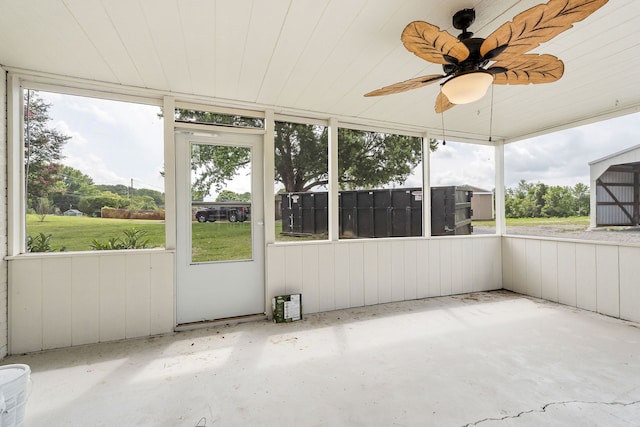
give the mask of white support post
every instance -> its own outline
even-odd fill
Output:
[[[496,142],[495,149],[495,195],[494,193],[495,201],[495,212],[496,232],[498,235],[502,235],[506,234],[505,209],[505,192],[504,169],[504,141],[503,140]]]
[[[422,208],[423,236],[430,238],[431,236],[431,213],[430,168],[430,151],[429,134],[427,131],[422,139],[423,155],[423,166],[422,164],[423,172],[423,193]]]
[[[175,99],[170,96],[163,96],[163,103],[164,146],[164,163],[165,219],[165,248],[169,250],[176,249],[177,234],[176,205],[176,158],[175,135]]]
[[[328,167],[329,179],[329,198],[328,202],[329,208],[328,226],[329,232],[329,241],[339,241],[339,210],[338,203],[339,185],[338,181],[339,177],[338,170],[338,121],[334,118],[329,119],[328,140],[328,155],[329,163]]]
[[[25,251],[26,220],[25,211],[25,182],[23,161],[24,157],[24,144],[22,140],[23,130],[22,112],[23,108],[23,99],[20,78],[10,73],[8,77],[7,92],[7,158],[8,180],[7,186],[8,208],[8,245],[7,252],[8,256],[17,255]]]
[[[274,189],[275,177],[275,154],[274,141],[275,135],[274,131],[275,119],[273,110],[267,110],[265,117],[265,131],[263,149],[264,169],[263,173],[264,179],[264,204],[265,244],[275,243],[275,193]]]

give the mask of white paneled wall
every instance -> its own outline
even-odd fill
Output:
[[[174,326],[174,253],[164,251],[124,251],[84,254],[16,257],[9,260],[9,351],[13,354],[91,343],[154,335],[171,332]]]
[[[607,243],[564,241],[555,241],[544,237],[503,237],[503,282],[504,288],[520,293],[546,299],[611,316],[633,321],[640,323],[640,248]]]
[[[269,300],[274,296],[296,293],[303,293],[303,313],[310,313],[428,297],[498,289],[502,288],[502,272],[501,241],[499,236],[460,236],[454,238],[428,239],[375,239],[343,241],[337,243],[321,242],[290,245],[286,244],[268,245],[267,250],[267,296]]]

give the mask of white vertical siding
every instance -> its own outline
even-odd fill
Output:
[[[91,343],[172,332],[174,325],[174,257],[172,253],[164,252],[131,251],[119,253],[31,256],[17,257],[9,260],[9,351],[13,354]]]
[[[540,276],[541,284],[541,298],[555,302],[558,302],[558,259],[557,246],[554,242],[542,241],[540,247],[540,260],[541,272]]]
[[[370,242],[377,247],[377,257],[369,261],[373,262],[377,264],[378,278],[377,283],[378,281],[378,300],[371,303],[373,304],[391,302],[392,300],[392,290],[393,276],[391,262],[392,246],[390,241],[382,241],[378,242]]]
[[[576,294],[577,306],[592,311],[596,311],[597,307],[596,276],[596,245],[590,244],[576,244],[575,250],[576,252]]]
[[[504,286],[517,292],[596,312],[636,322],[640,321],[640,262],[640,248],[607,243],[568,241],[558,241],[547,238],[503,236],[503,274]]]
[[[71,258],[72,265],[71,284],[71,331],[72,345],[79,345],[98,342],[100,337],[99,328],[99,318],[94,314],[99,312],[100,306],[99,278],[100,274],[99,263],[99,257],[87,257]]]
[[[427,298],[429,291],[429,240],[418,240],[416,243],[416,298]]]
[[[541,272],[541,256],[540,241],[532,240],[525,240],[525,252],[527,261],[525,264],[525,285],[527,294],[533,296],[540,298],[542,293]]]
[[[42,259],[42,323],[43,349],[49,349],[70,346],[72,341],[71,336],[71,258],[65,258],[59,259],[51,258]]]
[[[267,245],[267,296],[269,300],[274,296],[291,292],[292,288],[287,285],[299,277],[299,267],[292,264],[299,263],[301,253],[305,271],[318,272],[318,280],[301,280],[301,287],[295,289],[303,294],[303,313],[308,313],[412,299],[472,291],[500,289],[502,285],[501,273],[502,267],[500,236],[460,237],[453,238],[431,239],[380,239],[345,241],[334,243],[323,242],[292,245]]]
[[[575,306],[577,305],[576,291],[576,265],[575,244],[567,242],[557,242],[558,266],[558,302],[566,305]]]
[[[616,317],[620,317],[619,266],[618,247],[614,246],[605,246],[601,245],[596,247],[596,311],[611,316]]]
[[[636,322],[640,322],[640,264],[640,248],[636,247],[619,247],[619,271],[620,291],[619,295],[620,305],[620,317],[629,320]]]

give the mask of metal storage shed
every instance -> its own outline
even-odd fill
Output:
[[[469,189],[473,195],[471,202],[472,215],[471,220],[495,220],[494,199],[494,192],[492,191],[468,185],[463,186]]]
[[[591,208],[590,227],[607,226],[639,226],[640,214],[640,145],[637,145],[594,161],[589,163],[590,169]]]

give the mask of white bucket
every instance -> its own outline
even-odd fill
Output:
[[[30,366],[22,364],[12,364],[8,365],[0,366],[0,427],[18,427],[22,425],[24,420],[25,414],[27,395],[27,389],[30,373]]]

